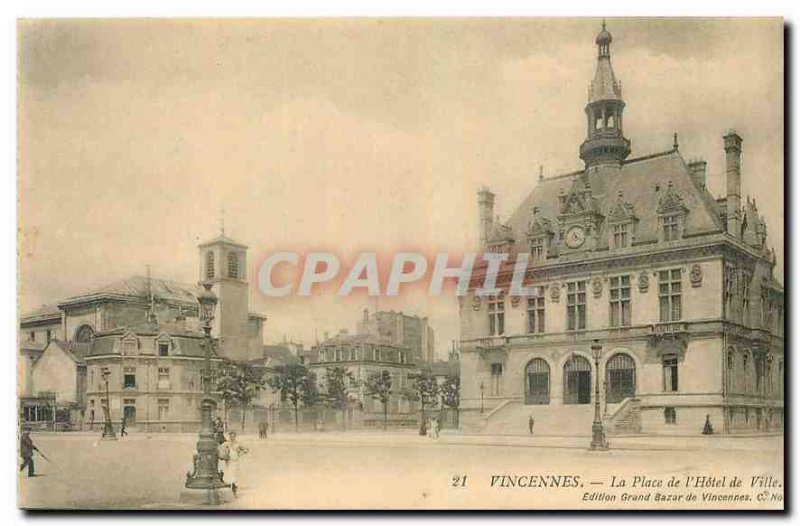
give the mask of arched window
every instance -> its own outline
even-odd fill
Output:
[[[94,329],[89,325],[81,325],[76,331],[74,339],[75,343],[91,343],[94,336]]]
[[[572,355],[569,360],[564,364],[563,372],[564,404],[589,404],[591,400],[591,365],[587,359],[578,355]]]
[[[636,370],[635,363],[632,357],[627,354],[621,353],[616,353],[608,361],[606,365],[606,391],[607,403],[617,403],[621,402],[626,398],[630,398],[635,396],[635,376]]]
[[[205,258],[205,273],[206,279],[213,279],[215,276],[215,262],[214,255],[213,251],[207,251]]]
[[[238,258],[235,252],[231,252],[227,254],[228,278],[239,279],[239,271]]]
[[[665,407],[664,411],[665,424],[676,424],[676,411],[674,407]]]
[[[608,116],[607,124],[607,128],[610,129],[614,129],[616,124],[614,115],[613,114]]]
[[[542,405],[549,404],[550,384],[550,368],[546,361],[540,358],[535,358],[528,363],[525,372],[525,403],[528,404]]]

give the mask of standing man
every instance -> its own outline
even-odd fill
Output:
[[[533,435],[534,426],[535,422],[533,416],[531,415],[529,415],[528,425],[529,429],[529,434]]]
[[[33,451],[40,452],[33,442],[28,431],[24,431],[21,438],[20,445],[20,454],[23,461],[19,471],[23,471],[27,466],[27,477],[35,477],[35,470],[33,456]]]
[[[249,450],[237,442],[237,435],[235,431],[230,431],[226,442],[219,446],[218,453],[219,458],[225,460],[224,477],[225,482],[230,483],[235,498],[238,491],[239,469],[241,457],[249,452]]]
[[[125,436],[129,435],[128,434],[126,430],[126,418],[123,416],[121,423],[120,437]]]

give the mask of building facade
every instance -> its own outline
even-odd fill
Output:
[[[435,359],[435,332],[430,325],[427,317],[421,317],[414,315],[407,315],[402,312],[388,311],[377,311],[369,314],[368,309],[364,309],[362,319],[357,325],[357,334],[369,334],[376,338],[387,341],[408,348],[411,352],[409,359],[416,363],[432,363]]]
[[[494,193],[483,188],[478,195],[481,250],[511,255],[501,267],[497,295],[480,296],[475,289],[482,285],[485,266],[477,271],[470,294],[460,299],[462,427],[493,432],[523,433],[530,414],[554,433],[588,433],[598,380],[606,428],[612,432],[700,434],[707,415],[717,433],[781,431],[783,422],[784,334],[784,291],[772,274],[777,260],[767,241],[767,227],[754,202],[741,196],[743,138],[733,130],[723,136],[722,147],[726,163],[726,195],[714,198],[706,187],[706,162],[699,160],[687,162],[680,153],[676,137],[670,150],[630,159],[631,144],[624,134],[624,99],[611,65],[611,34],[604,28],[597,37],[597,68],[588,92],[586,138],[578,150],[584,169],[538,181],[533,190],[504,222],[494,216]],[[509,294],[515,258],[524,253],[528,258],[524,284],[534,292],[531,296]],[[595,340],[605,351],[597,368],[589,350]]]
[[[152,431],[192,431],[199,428],[202,391],[200,379],[205,343],[198,316],[199,286],[145,276],[133,277],[72,297],[20,317],[20,351],[18,373],[21,419],[26,426],[51,418],[53,384],[63,384],[46,359],[50,342],[58,342],[60,349],[75,359],[84,378],[75,401],[70,403],[69,428],[99,428],[104,418],[103,406],[108,394],[111,420],[117,425],[124,417],[130,429]],[[199,282],[210,282],[218,300],[212,334],[214,342],[213,360],[253,361],[264,357],[263,334],[266,316],[250,312],[247,277],[247,247],[223,235],[199,246]],[[260,401],[268,405],[273,395],[267,390]],[[109,379],[106,387],[104,371]]]
[[[369,395],[365,388],[365,383],[371,375],[382,374],[386,371],[390,375],[392,393],[386,408],[391,425],[416,425],[418,405],[403,394],[411,387],[410,376],[419,370],[417,365],[412,360],[413,355],[411,350],[384,339],[377,338],[370,334],[349,335],[343,330],[339,334],[316,345],[311,349],[309,369],[316,377],[320,391],[324,393],[327,370],[333,367],[342,367],[351,375],[353,380],[348,389],[349,408],[348,415],[351,427],[365,426],[370,427],[383,425],[384,411],[383,403]]]

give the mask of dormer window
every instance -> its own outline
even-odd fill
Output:
[[[684,220],[688,210],[683,203],[683,199],[675,190],[670,180],[667,187],[664,192],[660,192],[657,186],[657,192],[659,192],[657,212],[659,216],[660,234],[660,241],[665,242],[680,240],[683,236],[684,224]]]
[[[608,223],[609,247],[612,249],[620,249],[629,248],[632,244],[634,236],[634,227],[638,219],[635,214],[633,205],[625,200],[622,191],[620,191],[615,204],[608,213],[607,219]]]
[[[169,356],[169,350],[170,346],[169,342],[159,342],[158,345],[158,353],[160,357],[164,357]]]
[[[530,244],[530,250],[531,258],[533,263],[539,263],[545,261],[546,257],[546,245],[544,236],[538,236],[531,239]]]
[[[627,248],[630,246],[630,223],[619,223],[612,226],[612,247],[616,249]]]
[[[666,215],[661,217],[662,231],[662,241],[673,241],[681,238],[681,228],[680,219],[677,214],[672,214],[670,215]]]

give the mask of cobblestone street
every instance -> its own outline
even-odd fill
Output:
[[[596,453],[586,451],[586,437],[502,437],[443,435],[437,442],[412,433],[363,433],[278,434],[260,442],[255,436],[243,436],[241,442],[251,449],[242,468],[240,498],[233,500],[228,490],[222,491],[223,508],[269,509],[426,508],[554,508],[565,505],[573,507],[654,507],[653,501],[607,502],[601,493],[610,491],[611,477],[653,479],[675,476],[740,476],[745,480],[740,492],[756,497],[758,492],[750,487],[750,476],[773,475],[782,483],[783,446],[780,436],[726,437],[614,437],[610,452]],[[100,441],[97,435],[63,434],[39,434],[33,439],[51,461],[36,457],[38,476],[29,480],[20,474],[20,506],[30,508],[85,508],[170,509],[194,506],[181,500],[185,475],[190,465],[196,439],[195,435],[135,435],[116,441]],[[580,476],[575,487],[554,488],[510,487],[502,475],[543,475]],[[782,507],[782,501],[742,503],[742,507]],[[775,471],[765,471],[762,466],[775,466]],[[713,503],[701,503],[697,506],[713,507]],[[640,490],[629,487],[631,495]],[[675,507],[688,507],[679,501]]]

